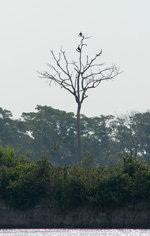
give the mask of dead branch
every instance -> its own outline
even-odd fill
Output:
[[[98,58],[100,58],[102,54],[102,50],[100,50],[91,60],[87,55],[85,65],[83,65],[82,60],[82,53],[83,47],[88,45],[84,42],[84,41],[92,37],[85,37],[80,31],[79,35],[81,39],[80,43],[77,49],[78,49],[79,55],[79,60],[78,62],[72,61],[73,62],[68,62],[65,51],[64,52],[61,48],[57,59],[52,49],[50,51],[53,59],[56,64],[56,67],[52,64],[48,64],[48,66],[52,71],[51,75],[47,71],[39,73],[40,77],[48,79],[50,84],[50,86],[52,82],[54,82],[70,92],[75,98],[79,103],[82,103],[84,99],[88,97],[86,92],[90,89],[98,87],[101,82],[105,80],[111,80],[121,73],[118,68],[114,65],[111,67],[102,68],[106,65],[103,63],[97,63]],[[71,65],[71,69],[70,71],[70,67]]]

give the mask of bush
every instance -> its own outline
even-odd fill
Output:
[[[50,165],[47,160],[43,159],[40,159],[37,163],[33,162],[33,161],[29,164],[25,166],[17,166],[15,171],[18,172],[14,174],[19,177],[14,180],[10,180],[10,181],[6,189],[6,195],[7,203],[12,206],[16,208],[24,209],[25,208],[35,206],[38,202],[42,196],[46,195],[49,179],[50,169]],[[20,175],[17,173],[20,172]]]
[[[37,162],[29,160],[24,156],[17,156],[14,150],[9,147],[3,148],[0,144],[0,197],[4,199],[6,203],[15,208],[24,209],[35,206],[39,202],[42,197],[46,196],[48,201],[48,199],[52,199],[56,200],[60,208],[65,209],[81,206],[84,204],[92,204],[104,207],[120,206],[129,201],[133,201],[141,199],[148,199],[150,195],[150,165],[145,163],[141,163],[137,158],[133,157],[132,153],[123,156],[121,165],[117,167],[111,167],[107,168],[99,167],[92,167],[83,165],[80,167],[76,166],[72,167],[55,167],[44,157],[40,158]]]

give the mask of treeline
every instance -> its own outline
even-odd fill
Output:
[[[14,147],[18,155],[26,153],[27,156],[31,156],[32,160],[36,160],[44,155],[49,155],[51,158],[51,163],[56,166],[61,166],[65,165],[72,166],[77,164],[77,150],[76,127],[76,117],[73,113],[69,113],[51,108],[47,106],[37,106],[35,112],[23,113],[20,119],[13,119],[10,111],[0,108],[0,139],[3,146],[10,146]],[[132,149],[134,156],[148,162],[150,161],[150,112],[146,112],[144,113],[133,113],[135,114],[120,117],[116,117],[111,115],[89,118],[83,115],[81,117],[82,148],[83,156],[91,160],[91,164],[95,166],[99,165],[104,166],[116,165],[120,160],[120,155],[124,153],[129,153]]]
[[[94,207],[101,207],[104,209],[108,207],[120,207],[126,203],[139,201],[149,199],[150,191],[150,165],[141,161],[133,156],[132,152],[122,156],[121,164],[116,167],[110,167],[106,168],[98,166],[99,167],[86,167],[84,162],[80,167],[76,165],[72,167],[57,167],[52,165],[46,157],[42,157],[36,161],[30,160],[25,156],[22,155],[18,156],[13,149],[9,147],[5,148],[0,145],[0,199],[3,199],[7,205],[16,209],[26,209],[34,206],[39,203],[41,199],[45,200],[47,205],[55,202],[56,207],[63,210],[68,210],[72,208],[92,205]]]

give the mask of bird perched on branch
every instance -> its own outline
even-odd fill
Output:
[[[81,49],[79,45],[78,48],[76,50],[79,52],[81,52]]]
[[[79,34],[79,37],[83,37],[83,35],[81,31]]]

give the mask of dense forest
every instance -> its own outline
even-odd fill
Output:
[[[36,161],[39,157],[48,156],[51,162],[54,166],[65,166],[63,165],[72,166],[77,164],[77,148],[76,117],[74,113],[68,113],[64,111],[56,110],[51,107],[38,105],[35,112],[23,113],[20,119],[13,119],[10,111],[0,108],[0,136],[1,144],[5,147],[9,146],[13,147],[18,155],[25,154],[33,160]],[[105,116],[103,115],[91,118],[81,115],[82,152],[83,151],[84,162],[88,162],[88,165],[99,166],[114,166],[120,163],[120,156],[125,153],[130,153],[131,149],[134,156],[144,161],[149,162],[150,160],[150,112],[143,113],[134,113],[130,115],[125,115],[120,117],[116,117],[111,115]]]
[[[110,207],[120,206],[125,203],[149,198],[150,190],[150,147],[149,143],[150,137],[150,112],[142,113],[136,113],[130,116],[119,117],[109,116],[102,116],[90,118],[83,115],[81,120],[82,138],[84,157],[80,166],[77,165],[76,151],[77,147],[76,138],[76,116],[72,113],[68,113],[45,106],[36,106],[36,112],[28,113],[23,113],[20,119],[12,119],[12,115],[10,111],[0,109],[0,137],[1,141],[0,148],[0,198],[4,200],[6,204],[16,209],[26,209],[35,205],[39,202],[41,198],[46,198],[48,202],[54,201],[62,210],[85,205],[99,206],[104,208]]]

